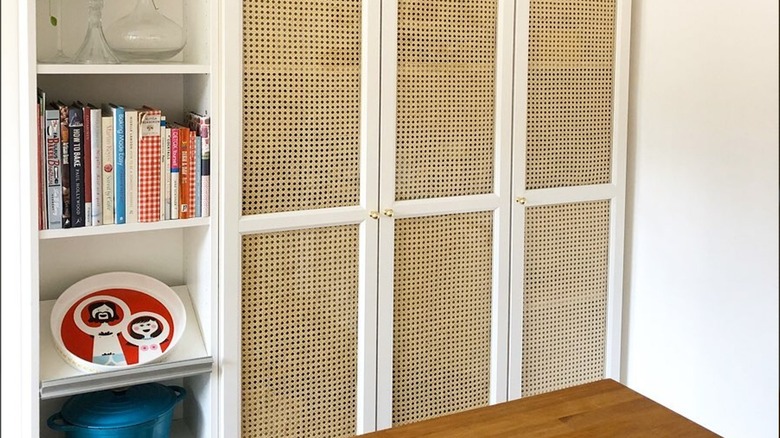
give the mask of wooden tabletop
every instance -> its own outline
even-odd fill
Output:
[[[452,414],[367,434],[360,436],[365,438],[436,437],[460,438],[507,437],[707,437],[718,437],[718,435],[613,380],[606,379],[557,391]]]

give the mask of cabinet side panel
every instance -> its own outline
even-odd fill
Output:
[[[396,200],[405,200],[493,193],[495,107],[496,35],[497,2],[493,0],[473,0],[468,2],[400,0],[398,4],[396,154]]]
[[[392,418],[393,426],[485,405],[489,403],[490,381],[493,211],[473,213],[401,219],[395,221],[395,245],[393,311],[393,385]]]
[[[522,396],[527,396],[601,379],[605,373],[606,310],[608,283],[608,258],[610,231],[610,201],[591,202],[532,207],[527,209],[525,237],[525,271],[523,300],[522,369]]]
[[[244,4],[243,151],[243,215],[349,206],[358,205],[360,200],[360,174],[361,4],[359,0],[319,1],[292,0],[281,2],[246,0]]]
[[[528,53],[528,105],[527,116],[526,189],[536,189],[610,183],[612,173],[613,66],[615,43],[615,0],[594,0],[575,2],[532,0],[530,6]]]
[[[242,326],[241,347],[242,437],[329,437],[352,436],[356,431],[356,412],[359,225],[348,225],[243,236],[242,263]]]

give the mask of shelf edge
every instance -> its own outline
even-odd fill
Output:
[[[122,384],[129,386],[142,383],[179,378],[212,372],[213,362],[213,357],[206,357],[167,363],[156,364],[125,370],[110,372],[100,373],[98,378],[95,374],[41,382],[40,396],[42,400],[95,391],[109,389],[117,387],[117,380],[121,380]]]
[[[102,65],[62,64],[38,64],[36,70],[37,74],[146,74],[210,74],[210,65],[206,64],[196,64],[170,63],[168,64],[124,64]]]
[[[77,237],[91,236],[150,231],[187,228],[191,227],[206,226],[210,225],[210,217],[202,217],[198,218],[160,221],[154,222],[144,223],[100,225],[96,226],[65,229],[43,230],[39,230],[39,239],[42,240]]]

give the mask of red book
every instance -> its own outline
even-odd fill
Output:
[[[195,191],[200,189],[196,187],[197,178],[196,180],[196,159],[200,159],[196,155],[196,132],[192,130],[189,130],[189,149],[190,153],[188,157],[189,161],[190,177],[188,180],[189,185],[188,204],[190,208],[190,217],[196,217],[196,198],[197,192]]]
[[[46,187],[44,173],[44,167],[43,163],[46,157],[45,138],[42,131],[45,123],[41,115],[45,110],[40,103],[43,99],[41,95],[41,90],[38,90],[38,100],[36,109],[37,121],[37,166],[39,186],[38,193],[38,229],[42,230],[47,228],[47,212],[45,200],[46,198]]]
[[[160,154],[161,144],[160,125],[161,111],[146,106],[139,110],[139,124],[140,128],[138,157],[139,161],[138,170],[138,222],[155,222],[160,220]]]

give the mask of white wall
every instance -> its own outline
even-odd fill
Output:
[[[33,415],[30,407],[37,402],[37,393],[30,390],[28,383],[33,381],[30,359],[29,330],[23,330],[26,321],[25,316],[31,315],[29,281],[23,282],[22,257],[30,251],[23,247],[23,221],[29,218],[21,212],[22,193],[28,193],[20,190],[21,175],[20,160],[19,134],[19,86],[18,1],[4,1],[2,3],[2,63],[2,86],[1,90],[2,106],[0,150],[2,154],[0,173],[1,207],[0,223],[2,227],[2,263],[0,303],[1,316],[2,376],[2,419],[0,429],[0,436],[28,436],[20,431],[19,425],[33,424]],[[26,292],[22,289],[24,284],[28,285]]]
[[[624,379],[627,385],[726,437],[778,437],[778,143],[778,0],[633,0],[626,248],[626,296],[624,334]]]

